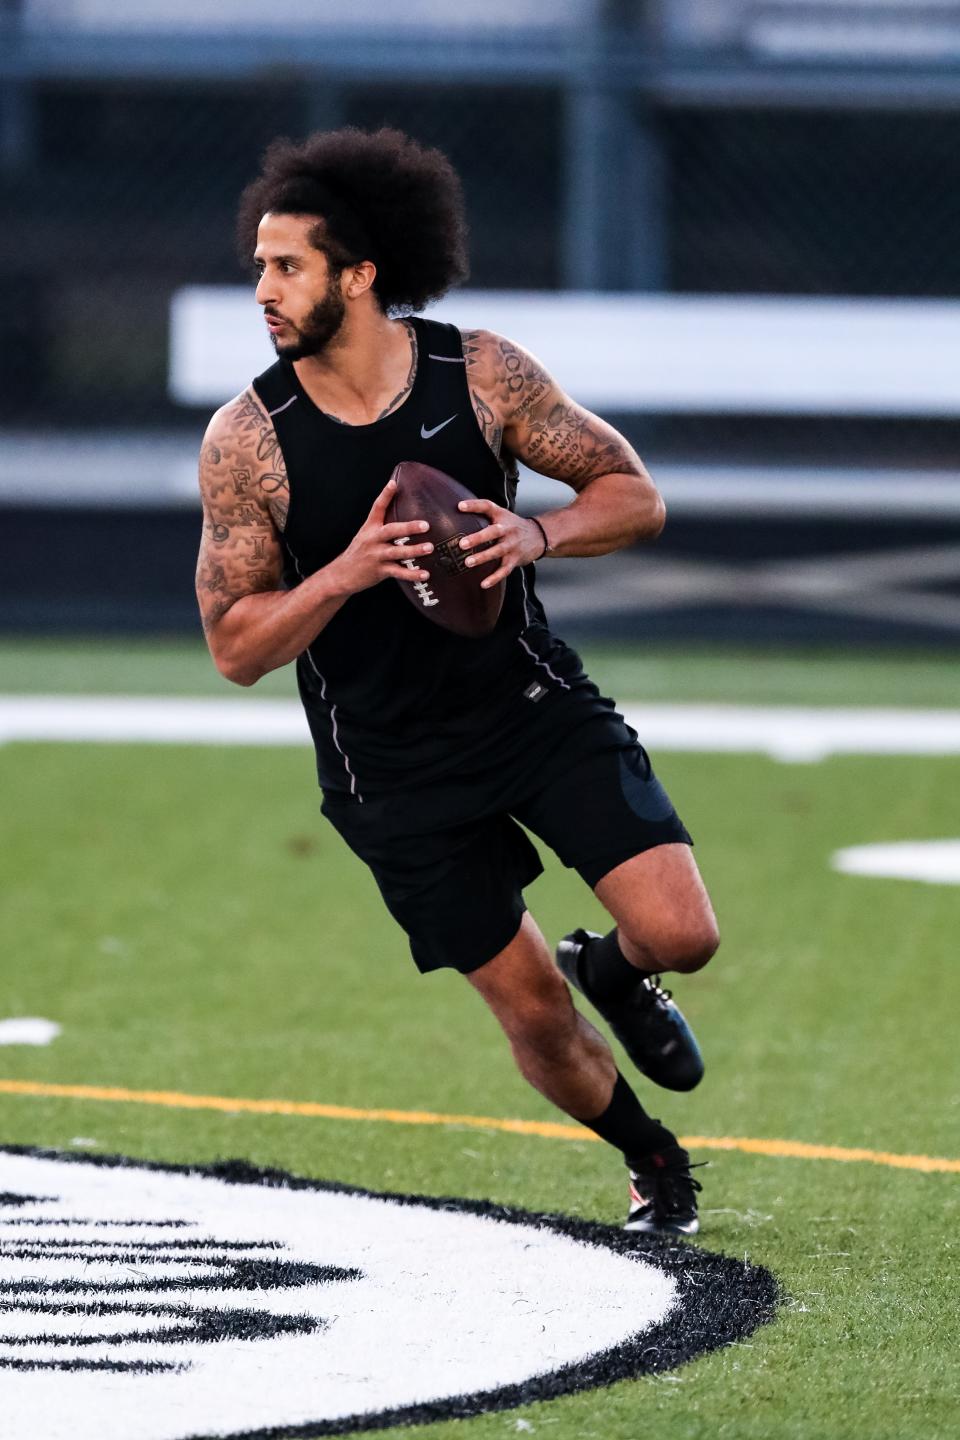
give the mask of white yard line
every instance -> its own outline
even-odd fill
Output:
[[[960,755],[960,710],[916,710],[679,704],[643,704],[635,701],[621,708],[647,747],[655,751],[759,753],[787,762],[814,762],[835,754],[909,755]],[[218,700],[154,697],[0,696],[0,742],[31,741],[237,745],[309,745],[309,735],[300,703],[290,700]]]
[[[863,845],[838,850],[831,858],[832,868],[844,874],[919,881],[932,884],[960,884],[960,839],[939,839]]]
[[[38,1017],[0,1018],[0,1046],[47,1046],[61,1034],[61,1027],[57,1022]]]
[[[302,708],[296,700],[218,700],[161,697],[36,695],[0,697],[0,743],[12,741],[66,741],[233,745],[307,745],[310,737]]]

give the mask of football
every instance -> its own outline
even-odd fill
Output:
[[[482,515],[457,510],[461,500],[476,498],[470,490],[443,472],[417,462],[400,462],[392,473],[398,487],[387,512],[387,522],[425,520],[430,524],[430,533],[422,537],[435,545],[432,554],[403,563],[428,572],[430,579],[414,584],[397,581],[403,593],[425,618],[459,635],[476,639],[490,633],[496,625],[504,599],[505,581],[485,590],[480,585],[496,562],[466,567],[467,554],[458,543],[463,536],[485,529],[490,522]]]

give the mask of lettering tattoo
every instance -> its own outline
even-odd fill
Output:
[[[241,503],[235,509],[232,523],[234,527],[241,526],[256,526],[262,524],[262,510],[250,503]]]
[[[506,378],[506,390],[513,400],[513,423],[518,423],[527,417],[538,403],[552,389],[553,383],[549,375],[531,355],[522,356],[510,342],[502,341],[499,346]]]
[[[514,423],[526,416],[537,401],[551,386],[550,377],[533,357],[510,341],[483,331],[463,331],[462,342],[473,408],[484,439],[504,469],[512,469],[512,458],[503,455],[504,424],[511,418]]]
[[[252,570],[246,578],[251,593],[277,589],[276,577],[271,570]]]
[[[613,430],[579,407],[559,402],[552,405],[546,415],[530,418],[522,453],[524,460],[534,469],[574,483],[585,482],[604,474],[616,473],[641,474],[642,468],[628,444]]]
[[[196,587],[204,629],[208,633],[238,600],[255,593],[280,589],[282,571],[281,535],[289,508],[289,484],[282,453],[272,422],[250,389],[216,414],[200,456],[200,483],[204,514]]]
[[[534,357],[512,341],[485,331],[464,331],[462,337],[470,392],[480,432],[501,464],[505,464],[504,448],[540,472],[565,481],[576,489],[601,475],[613,473],[643,474],[643,467],[629,444],[606,422],[569,399]]]

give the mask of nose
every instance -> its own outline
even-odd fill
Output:
[[[271,277],[269,270],[265,269],[261,274],[256,287],[255,296],[257,303],[264,306],[277,300],[277,288],[275,282]]]

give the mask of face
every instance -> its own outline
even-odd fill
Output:
[[[258,228],[258,238],[254,258],[259,274],[256,297],[263,308],[269,335],[278,355],[290,361],[321,354],[342,329],[346,310],[339,274],[332,271],[326,255],[310,244],[309,235],[317,222],[313,217],[266,213]]]

